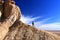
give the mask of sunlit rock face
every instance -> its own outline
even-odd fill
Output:
[[[4,9],[4,16],[5,18],[9,18],[10,19],[9,17],[14,16],[13,19],[11,21],[10,20],[9,21],[7,20],[10,25],[10,27],[7,26],[8,24],[6,26],[7,26],[7,28],[8,30],[6,30],[5,31],[3,30],[3,34],[5,34],[3,37],[5,38],[1,39],[0,40],[60,40],[60,37],[55,34],[43,30],[39,30],[35,28],[33,26],[28,25],[20,21],[19,19],[21,18],[21,12],[18,6],[14,4],[9,3],[8,5],[7,4],[5,5],[5,9]],[[11,22],[13,22],[13,24],[11,24]],[[6,25],[4,24],[4,26]],[[1,28],[2,26],[0,26]],[[6,33],[4,33],[4,32],[6,32]],[[14,23],[13,20],[14,20]],[[13,14],[15,14],[13,15]],[[15,21],[15,20],[17,20]],[[1,31],[1,29],[0,30]],[[15,16],[14,16],[15,15]],[[10,23],[9,22],[10,22]],[[7,31],[7,32],[6,32]],[[0,33],[1,33],[1,32]]]
[[[14,22],[20,19],[20,15],[21,15],[20,11],[19,11],[19,7],[17,7],[16,5],[10,3],[8,5],[3,5],[3,4],[0,5],[0,14],[1,14],[1,18],[0,19],[1,19],[1,21],[0,21],[0,40],[3,40],[7,34],[9,30],[9,29],[14,24]],[[4,20],[2,21],[2,20]],[[1,18],[2,18],[2,19]]]

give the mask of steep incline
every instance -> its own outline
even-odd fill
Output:
[[[10,30],[4,39],[5,40],[60,40],[58,36],[49,32],[41,30],[39,30],[29,25],[25,24],[20,21],[19,21],[15,22],[15,23],[10,29]]]

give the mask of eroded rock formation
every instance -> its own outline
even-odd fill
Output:
[[[10,6],[7,6],[8,9],[6,10],[6,9],[4,9],[4,11],[3,11],[3,7],[0,7],[2,9],[2,11],[0,10],[1,11],[0,14],[3,14],[3,12],[4,12],[4,17],[5,19],[3,19],[3,22],[0,21],[0,40],[3,40],[6,35],[8,33],[9,30],[9,27],[11,27],[18,18],[19,12],[18,13],[17,12],[15,12],[16,10],[15,10],[15,6],[9,4],[8,5],[10,5],[11,8],[9,9],[8,7]],[[3,4],[0,5],[2,6]],[[6,8],[6,5],[5,8]],[[14,12],[13,9],[14,9]],[[13,14],[13,13],[15,13]],[[3,12],[2,11],[3,11]],[[8,13],[7,12],[8,12]],[[10,13],[10,14],[9,13]],[[11,13],[12,13],[12,14]],[[7,14],[7,15],[6,14]],[[8,15],[9,14],[9,15]],[[2,18],[3,18],[3,17]]]
[[[21,17],[21,13],[18,6],[14,4],[16,3],[14,1],[14,3],[10,1],[11,2],[6,2],[6,4],[4,6],[4,12],[3,10],[4,15],[3,15],[5,19],[4,18],[3,22],[1,22],[2,27],[1,25],[0,28],[0,40],[60,40],[59,36],[57,36],[57,35],[46,31],[40,30],[37,29],[31,26],[24,23],[19,20]],[[1,13],[2,15],[2,12]]]

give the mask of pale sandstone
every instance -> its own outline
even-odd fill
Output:
[[[9,30],[9,27],[11,27],[18,18],[18,12],[14,13],[15,11],[13,11],[13,9],[16,10],[14,7],[16,6],[10,5],[11,6],[11,9],[9,10],[11,12],[9,16],[6,15],[6,16],[3,17],[8,17],[7,18],[3,20],[3,22],[0,22],[0,40],[3,40],[7,33],[8,33]],[[6,13],[9,14],[8,10],[6,10],[7,12],[4,12]],[[11,13],[14,13],[14,14],[11,15]],[[2,14],[2,12],[1,13]],[[8,13],[7,12],[8,12]],[[4,15],[5,15],[5,14]]]

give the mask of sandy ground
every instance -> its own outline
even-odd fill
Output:
[[[58,35],[59,37],[60,35],[60,30],[49,30],[47,31],[52,32]]]

